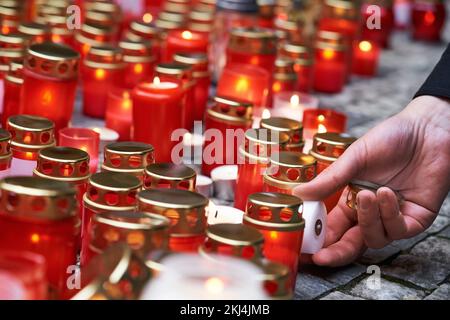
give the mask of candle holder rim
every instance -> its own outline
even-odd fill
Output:
[[[70,163],[82,161],[89,160],[89,154],[83,150],[75,148],[62,146],[55,146],[51,147],[45,148],[39,151],[39,157],[46,160],[62,162],[66,163]]]
[[[262,245],[264,241],[264,236],[256,228],[242,224],[238,224],[225,223],[221,224],[217,224],[208,226],[206,230],[206,236],[211,239],[218,242],[228,245],[235,246],[255,246]]]
[[[191,179],[196,177],[196,171],[190,167],[181,164],[179,165],[171,163],[153,163],[146,166],[144,170],[146,174],[160,179],[171,180],[176,180],[176,181],[180,180]]]
[[[280,145],[287,144],[290,139],[289,135],[284,132],[279,132],[272,130],[271,130],[264,128],[252,128],[254,129],[250,129],[245,132],[245,138],[250,141],[258,143],[260,143],[268,145]],[[273,133],[277,133],[274,135],[278,138],[277,140],[273,140]],[[261,132],[266,132],[269,134],[262,135],[261,137]]]
[[[0,57],[5,58],[23,58],[25,53],[23,49],[16,49],[4,48],[0,48]],[[7,68],[10,67],[6,65]],[[6,69],[3,71],[7,71],[7,69]]]
[[[149,35],[149,34],[156,35],[161,31],[160,29],[156,27],[154,23],[147,23],[143,21],[139,20],[135,20],[130,23],[130,30],[140,32]]]
[[[305,222],[303,218],[300,219],[300,222],[290,223],[273,222],[263,221],[253,218],[245,214],[244,216],[244,220],[252,225],[257,226],[262,229],[268,230],[281,231],[294,231],[301,230],[305,228]]]
[[[94,215],[93,220],[97,223],[106,225],[117,228],[124,228],[128,230],[140,230],[147,231],[151,230],[155,231],[158,230],[169,229],[170,221],[167,217],[157,214],[145,212],[127,211],[116,211],[114,212],[107,212],[101,213]],[[126,221],[128,220],[138,219],[143,220],[138,222],[132,221]]]
[[[2,142],[11,140],[12,136],[10,132],[8,130],[1,128],[0,129],[0,142]]]
[[[280,151],[270,156],[270,163],[278,165],[285,167],[296,168],[302,168],[314,166],[316,165],[317,161],[312,155],[305,154],[300,152],[290,151]]]
[[[330,144],[336,146],[348,146],[357,140],[357,138],[344,133],[329,132],[325,132],[323,133],[316,133],[313,138],[315,141]]]
[[[8,118],[8,125],[15,129],[30,131],[45,131],[54,129],[54,122],[46,118],[33,115],[21,114],[19,115],[13,115]]]
[[[46,42],[33,44],[28,48],[28,54],[40,58],[47,60],[58,61],[77,60],[80,58],[80,54],[67,45],[59,44],[47,41]]]
[[[48,25],[37,22],[22,22],[18,27],[18,31],[23,34],[31,36],[35,36],[44,35],[50,34],[50,29]]]
[[[89,180],[89,184],[97,188],[102,189],[106,189],[110,191],[114,191],[119,192],[128,191],[131,189],[139,189],[141,186],[141,181],[136,177],[132,175],[124,173],[118,172],[112,172],[108,171],[106,172],[98,172],[91,175]]]
[[[303,129],[303,125],[301,121],[297,121],[292,119],[281,117],[271,117],[263,119],[262,118],[260,125],[262,128],[279,131],[282,132],[287,132],[301,130]]]
[[[268,157],[263,157],[254,155],[248,152],[242,146],[240,147],[239,148],[239,154],[245,158],[251,159],[263,164],[269,164],[270,162],[270,158]]]
[[[187,64],[189,65],[206,64],[208,63],[208,58],[206,54],[202,52],[178,52],[174,55],[173,59],[175,62]]]
[[[113,152],[113,153],[117,154],[126,155],[130,155],[141,154],[141,155],[152,152],[154,151],[154,147],[150,144],[145,143],[141,142],[131,141],[121,141],[119,142],[114,142],[109,144],[105,146],[105,151]]]
[[[29,196],[46,196],[51,197],[64,196],[68,196],[75,195],[75,190],[71,184],[65,182],[47,179],[39,177],[17,176],[9,176],[0,181],[0,189],[6,191],[13,192],[19,194],[23,194]]]
[[[248,202],[256,204],[260,206],[267,206],[273,208],[287,208],[296,206],[300,206],[303,202],[301,199],[295,196],[282,193],[272,192],[260,192],[249,195]]]
[[[0,33],[0,43],[5,43],[12,44],[23,45],[27,43],[29,38],[27,36],[17,32],[15,33],[7,33],[9,34]]]
[[[139,202],[163,208],[176,209],[190,209],[206,207],[209,201],[206,197],[198,193],[186,190],[176,189],[166,189],[161,188],[157,189],[153,189],[143,190],[138,193],[137,197]]]

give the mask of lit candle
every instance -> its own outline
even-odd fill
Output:
[[[123,51],[123,60],[126,64],[124,76],[124,84],[126,88],[131,89],[135,87],[139,83],[145,81],[149,81],[153,78],[153,74],[155,63],[155,59],[153,55],[150,42],[146,40],[132,41],[134,40],[123,40],[119,42],[119,46]]]
[[[289,58],[278,58],[275,62],[275,72],[273,76],[272,89],[271,93],[273,97],[273,95],[281,92],[292,91],[296,90],[298,81],[296,72],[294,71],[295,61]]]
[[[313,67],[312,69],[313,61],[313,56],[310,48],[307,46],[295,43],[285,43],[281,48],[279,54],[280,56],[289,58],[294,60],[294,70],[297,75],[297,80],[298,90],[302,92],[311,92],[313,85]]]
[[[286,118],[275,117],[271,117],[266,119],[262,119],[260,124],[261,128],[264,128],[269,130],[273,130],[281,133],[285,133],[289,135],[289,141],[286,146],[286,150],[291,151],[302,151],[304,146],[303,133],[303,126],[301,122]]]
[[[9,175],[10,170],[9,170],[11,165],[12,153],[10,149],[11,137],[12,137],[10,132],[4,129],[0,129],[0,179],[5,177]]]
[[[412,3],[412,14],[413,36],[416,39],[420,40],[437,42],[441,40],[441,33],[445,24],[446,10],[444,1],[440,0],[429,1],[419,0],[414,0]]]
[[[146,166],[144,172],[144,176],[143,185],[144,189],[171,188],[193,191],[195,190],[196,182],[196,174],[195,170],[187,166],[180,164],[179,165],[171,163],[154,163]]]
[[[326,30],[340,33],[348,39],[349,43],[353,42],[359,30],[359,15],[360,5],[344,0],[326,0],[322,11],[322,15],[319,21],[318,28],[320,30]]]
[[[303,121],[303,113],[305,109],[317,109],[319,105],[319,99],[315,96],[304,93],[298,92],[292,91],[294,92],[281,92],[274,95],[274,102],[273,109],[270,110],[271,115],[275,117],[282,117],[290,119],[297,121]]]
[[[228,206],[216,206],[211,200],[208,206],[208,216],[207,221],[208,225],[222,224],[225,223],[242,224],[243,220],[244,212],[241,210]]]
[[[132,91],[133,110],[134,140],[147,143],[153,145],[156,151],[156,159],[158,162],[171,161],[171,155],[172,149],[177,143],[171,140],[171,136],[173,131],[180,128],[182,124],[181,111],[183,92],[180,84],[173,82],[161,82],[156,76],[152,83],[141,83]]]
[[[355,44],[353,48],[353,73],[358,75],[367,76],[375,76],[377,72],[380,52],[380,48],[376,43],[364,40]]]
[[[65,128],[60,130],[59,135],[59,141],[58,145],[63,146],[70,147],[82,150],[88,153],[90,158],[89,166],[91,173],[96,173],[98,166],[99,149],[100,139],[100,135],[92,129],[84,128]]]
[[[162,60],[166,62],[172,61],[173,57],[177,53],[186,53],[199,52],[206,53],[208,49],[208,38],[203,34],[198,32],[186,30],[173,30],[168,33],[164,47]]]
[[[114,130],[109,128],[99,127],[91,127],[90,129],[94,131],[99,134],[99,141],[100,139],[99,146],[99,151],[103,153],[103,151],[107,145],[117,141],[119,137],[119,134]]]
[[[236,183],[238,172],[238,165],[222,165],[224,166],[219,166],[215,168],[211,171],[211,178],[214,184],[214,194],[216,198],[227,201],[233,201],[235,197],[235,193]]]
[[[133,122],[132,111],[132,105],[131,92],[125,89],[117,89],[110,90],[108,95],[108,99],[105,116],[105,126],[116,131],[119,135],[118,141],[125,141],[131,139],[131,127]]]
[[[316,91],[328,93],[337,93],[342,91],[347,77],[347,68],[348,59],[345,53],[347,49],[343,46],[324,42],[317,42],[315,53],[314,76],[314,88]]]

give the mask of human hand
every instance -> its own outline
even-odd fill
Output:
[[[386,186],[378,189],[376,193],[366,190],[359,192],[357,198],[358,210],[351,209],[346,205],[347,189],[343,193],[337,206],[329,213],[326,239],[324,248],[311,257],[315,264],[327,266],[338,266],[348,264],[357,258],[367,248],[382,248],[394,240],[413,237],[427,229],[435,219],[450,188],[450,101],[430,96],[423,96],[415,99],[400,113],[384,121],[350,146],[340,158],[312,181],[295,188],[295,194],[305,200],[318,200],[323,199],[345,186],[353,179],[367,181]],[[396,195],[392,190],[398,191],[404,198],[400,207]]]

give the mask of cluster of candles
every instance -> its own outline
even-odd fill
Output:
[[[250,0],[196,0],[128,1],[60,0],[7,1],[0,3],[0,102],[1,106],[0,155],[0,298],[23,299],[106,299],[207,298],[265,298],[288,299],[292,296],[301,253],[315,253],[323,244],[326,215],[337,203],[344,189],[321,202],[307,203],[292,194],[294,187],[311,180],[340,157],[355,139],[345,134],[347,116],[337,111],[319,108],[319,101],[311,92],[337,93],[341,91],[352,75],[375,76],[381,48],[388,47],[394,19],[392,1],[365,0],[362,7],[356,1],[326,0],[321,3],[315,31],[308,33],[308,21],[300,14],[309,7],[297,8],[294,1],[257,2]],[[185,131],[183,137],[208,152],[218,142],[207,138],[212,129],[226,138],[228,131],[244,133],[238,144],[227,139],[215,150],[214,159],[202,159],[201,175],[189,166],[172,163],[173,151],[177,145],[172,136],[179,128]],[[413,8],[413,34],[416,39],[438,41],[445,18],[443,2],[415,0]],[[71,127],[77,90],[81,93],[82,111],[85,116],[104,120],[106,128]],[[374,4],[381,8],[381,29],[369,28],[369,7]],[[234,207],[217,206],[209,199],[213,180],[216,196],[234,202]],[[79,285],[69,286],[70,268],[77,268],[78,256],[82,276]],[[204,121],[205,136],[197,139],[190,133],[196,121]],[[67,9],[74,4],[80,9],[70,16]],[[176,266],[187,265],[182,273]]]

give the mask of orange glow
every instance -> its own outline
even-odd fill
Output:
[[[253,56],[250,61],[251,64],[255,65],[259,65],[259,57],[257,56]]]
[[[35,41],[35,42],[40,43],[44,41],[44,38],[41,36],[36,36]]]
[[[148,23],[152,22],[153,18],[152,14],[150,13],[145,13],[143,16],[143,22]]]
[[[27,144],[31,143],[32,139],[32,134],[30,133],[25,133],[24,138],[24,143],[28,143]]]
[[[53,98],[52,92],[49,90],[45,90],[47,91],[44,91],[42,98],[42,103],[46,105],[48,105],[52,102]]]
[[[237,92],[243,92],[247,90],[248,90],[249,84],[247,78],[239,78],[239,79],[236,84],[236,86],[235,88]]]
[[[274,231],[271,231],[269,235],[270,235],[270,237],[272,240],[276,240],[278,237],[278,232]]]
[[[273,86],[272,87],[273,92],[279,92],[281,89],[281,84],[278,82],[274,82]]]
[[[210,277],[212,278],[208,278],[205,283],[205,288],[208,292],[213,294],[217,294],[221,293],[224,289],[224,281],[217,277]]]
[[[323,58],[327,60],[330,60],[334,58],[335,56],[335,51],[331,49],[325,49],[322,53]]]
[[[141,74],[143,71],[143,65],[139,63],[137,64],[135,64],[134,67],[134,72],[137,74]]]
[[[187,31],[183,31],[181,35],[183,39],[187,40],[191,40],[193,37],[193,36],[192,32],[185,30]]]
[[[26,152],[25,154],[25,158],[30,159],[28,160],[33,160],[34,156],[35,155],[31,152]]]
[[[435,22],[436,18],[435,14],[431,11],[427,11],[424,16],[424,21],[425,25],[429,26],[433,24]]]
[[[52,42],[58,43],[62,42],[62,39],[60,35],[55,34],[53,35],[52,36]]]
[[[359,49],[363,52],[370,52],[372,49],[372,44],[368,41],[361,41],[359,44]]]
[[[129,92],[127,91],[126,90],[123,94],[122,108],[126,110],[130,109],[132,105],[132,101],[131,101]]]
[[[90,46],[87,44],[83,44],[82,49],[83,55],[86,55],[90,49]]]
[[[86,146],[83,146],[79,147],[79,149],[84,150],[82,151],[88,152],[88,148]]]
[[[326,133],[327,131],[326,127],[322,124],[319,124],[318,127],[318,133]]]
[[[319,122],[323,122],[325,120],[325,116],[323,115],[319,115],[317,119],[318,119]]]
[[[40,242],[40,238],[39,234],[35,233],[33,233],[30,238],[31,242],[34,243],[38,243]]]
[[[10,28],[7,26],[3,26],[2,29],[1,28],[3,34],[9,34],[10,32]]]
[[[95,77],[99,80],[103,80],[105,77],[106,73],[104,69],[96,69],[95,73]]]

